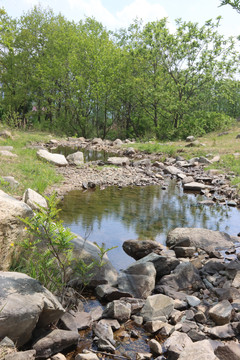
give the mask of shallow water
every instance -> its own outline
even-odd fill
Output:
[[[122,249],[122,243],[128,239],[151,239],[159,242],[165,245],[166,237],[168,231],[177,227],[203,227],[208,229],[224,231],[232,235],[237,235],[240,230],[240,210],[221,205],[205,206],[197,203],[204,198],[199,195],[184,193],[175,181],[169,181],[167,189],[163,190],[160,186],[130,187],[119,189],[116,187],[110,187],[103,190],[98,189],[85,191],[73,191],[67,194],[61,204],[62,211],[60,213],[61,218],[65,226],[69,227],[72,231],[91,241],[96,242],[100,245],[104,243],[107,249],[117,245],[117,249],[111,250],[108,254],[110,260],[117,270],[123,269],[133,262],[133,259],[126,255]]]
[[[66,157],[71,154],[76,152],[79,151],[83,152],[84,160],[84,162],[87,162],[100,160],[105,162],[110,157],[115,156],[113,157],[119,156],[116,154],[103,151],[97,151],[95,150],[82,148],[78,146],[72,147],[63,146],[59,146],[55,148],[50,149],[52,153],[56,153],[64,155]]]

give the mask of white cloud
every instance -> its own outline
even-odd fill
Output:
[[[137,18],[142,19],[144,23],[145,23],[166,17],[168,16],[164,8],[159,4],[151,4],[149,1],[145,0],[135,0],[129,5],[128,5],[122,10],[117,13],[117,18],[119,23],[121,23],[121,26],[125,27],[129,25],[133,20]]]
[[[75,19],[79,19],[84,17],[82,16],[92,17],[101,22],[106,26],[112,28],[116,22],[116,19],[113,14],[110,13],[103,5],[101,1],[102,0],[69,0],[70,7],[72,11],[76,11]]]
[[[112,13],[106,8],[103,5],[101,0],[68,0],[72,12],[75,11],[75,19],[77,21],[85,16],[93,17],[100,22],[109,29],[114,30],[121,27],[126,27],[130,25],[136,18],[142,19],[144,23],[165,17],[169,16],[161,5],[157,4],[152,4],[150,0],[136,0],[130,1],[129,0],[130,4],[126,6],[120,11],[116,12],[116,14]]]

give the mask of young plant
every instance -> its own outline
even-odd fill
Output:
[[[48,207],[46,208],[39,206],[39,209],[32,218],[21,219],[26,225],[26,229],[29,235],[25,240],[20,243],[21,246],[24,250],[22,256],[22,265],[27,273],[32,277],[37,279],[46,287],[51,291],[62,297],[68,280],[69,268],[71,264],[73,256],[73,245],[71,241],[76,237],[71,233],[70,229],[64,227],[58,217],[59,209],[57,209],[58,202],[56,199],[56,193],[47,198]]]

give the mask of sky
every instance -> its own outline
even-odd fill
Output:
[[[61,13],[69,20],[78,21],[85,18],[85,16],[92,17],[99,21],[109,30],[115,30],[122,27],[126,28],[137,18],[142,19],[144,23],[167,17],[168,19],[170,28],[174,30],[175,19],[181,18],[185,21],[197,22],[202,25],[209,19],[216,19],[217,16],[222,16],[221,25],[218,31],[226,36],[236,36],[240,35],[240,15],[228,5],[227,6],[219,7],[221,0],[0,0],[0,7],[4,7],[10,17],[16,18],[20,17],[23,13],[28,11],[35,5],[41,4],[43,8],[51,8],[55,14]]]

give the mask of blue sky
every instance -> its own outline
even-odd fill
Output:
[[[174,20],[181,17],[183,20],[197,22],[203,24],[206,20],[213,19],[220,15],[222,16],[221,26],[219,31],[227,36],[235,36],[240,35],[240,15],[235,12],[230,6],[219,7],[220,0],[39,0],[0,0],[0,7],[4,7],[8,14],[14,18],[18,17],[25,11],[40,3],[44,7],[50,7],[56,14],[60,12],[69,20],[78,21],[86,16],[92,16],[105,25],[109,29],[114,30],[121,27],[126,27],[137,17],[142,18],[144,22],[152,21],[164,17],[168,17],[171,28],[174,28]]]

